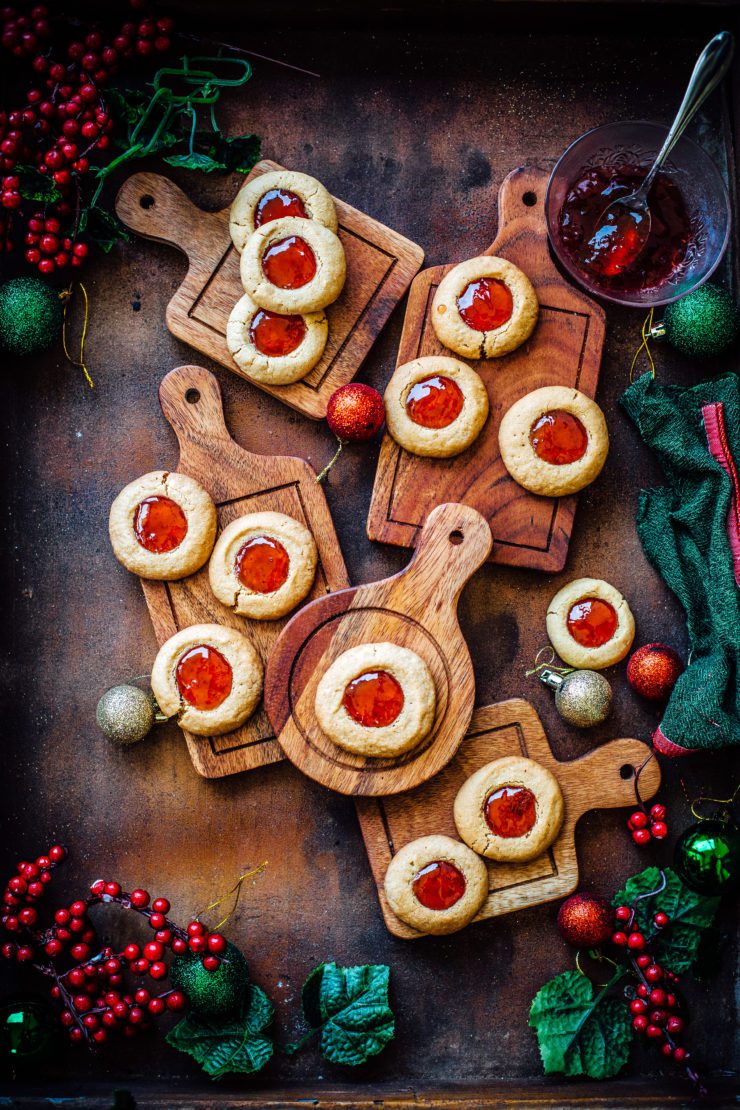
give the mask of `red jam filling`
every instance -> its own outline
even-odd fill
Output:
[[[582,598],[572,606],[567,616],[567,627],[571,636],[582,646],[593,648],[599,647],[608,642],[615,634],[618,624],[617,612],[610,603],[599,598]]]
[[[152,553],[161,554],[171,551],[178,547],[184,539],[188,529],[187,518],[179,505],[168,497],[155,495],[145,498],[137,507],[134,514],[134,531],[136,539],[141,546]]]
[[[198,710],[212,710],[218,707],[228,696],[232,688],[233,675],[231,666],[224,656],[216,649],[207,645],[198,645],[185,652],[179,659],[176,669],[176,680],[179,692],[184,701]]]
[[[240,582],[248,589],[256,593],[272,593],[281,587],[287,579],[289,570],[289,557],[287,551],[280,542],[266,535],[253,536],[243,544],[237,553],[235,560],[235,572]]]
[[[513,300],[509,287],[499,279],[484,277],[469,284],[458,298],[458,307],[461,318],[472,329],[483,332],[495,330],[509,320],[513,311]]]
[[[456,382],[448,377],[435,375],[414,384],[409,391],[405,402],[407,413],[413,422],[424,427],[435,429],[447,427],[457,418],[463,408],[464,396]]]
[[[412,883],[412,889],[415,897],[422,905],[431,910],[445,910],[457,903],[466,891],[466,879],[458,867],[446,861],[436,861],[429,864],[416,874]]]
[[[271,244],[262,256],[262,268],[265,275],[272,284],[281,289],[295,289],[303,287],[313,279],[317,271],[316,257],[310,245],[303,239],[298,236],[292,235]]]
[[[591,265],[584,265],[584,259],[591,250],[588,245],[600,223],[606,207],[612,202],[631,193],[642,184],[648,168],[635,165],[599,166],[582,170],[567,192],[559,217],[559,230],[563,246],[577,268],[588,273],[590,279],[605,290],[613,291],[636,292],[661,286],[683,263],[693,235],[690,217],[682,194],[676,183],[664,172],[658,174],[648,196],[651,224],[646,243],[629,266],[622,270],[623,257],[628,260],[635,255],[630,240],[634,228],[625,222],[621,242],[618,234],[608,241],[609,258],[593,257]]]
[[[383,727],[391,724],[399,715],[404,705],[404,695],[402,687],[394,677],[386,671],[379,670],[366,672],[358,676],[349,683],[345,690],[342,703],[350,717],[362,726],[369,727]]]
[[[259,227],[262,225],[284,217],[309,218],[303,201],[298,195],[288,190],[277,188],[268,191],[261,197],[256,207],[254,219],[255,227]]]
[[[534,795],[528,788],[506,785],[493,792],[486,800],[484,807],[484,816],[489,827],[495,835],[505,838],[523,837],[532,829],[536,820],[536,800]]]
[[[530,431],[530,442],[535,453],[542,460],[553,465],[563,465],[577,461],[585,454],[588,444],[588,436],[585,428],[579,419],[569,412],[562,410],[551,410],[542,414],[532,425]]]
[[[251,341],[259,352],[269,357],[279,357],[287,355],[296,349],[304,339],[306,332],[306,323],[301,315],[282,315],[268,310],[260,309],[253,318],[249,332]]]

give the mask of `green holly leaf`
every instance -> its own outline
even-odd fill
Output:
[[[14,167],[14,174],[20,178],[20,185],[19,190],[23,198],[45,204],[53,203],[61,199],[61,193],[51,177],[42,174],[33,166],[19,164]]]
[[[93,205],[82,211],[79,223],[79,232],[84,233],[106,253],[110,252],[118,240],[129,241],[130,235],[115,215],[98,205]]]
[[[567,1076],[586,1075],[595,1079],[611,1078],[627,1063],[632,1036],[631,1016],[625,1003],[617,999],[604,997],[602,992],[595,997],[590,980],[575,970],[557,976],[542,987],[533,1000],[530,1011],[529,1025],[536,1030],[545,1074],[561,1073]]]
[[[266,994],[256,984],[250,984],[246,991],[243,1012],[236,1018],[231,1017],[224,1021],[205,1020],[191,1012],[171,1029],[166,1038],[169,1044],[194,1058],[208,1075],[215,1079],[231,1073],[254,1074],[266,1065],[274,1053],[274,1042],[265,1032],[274,1018],[274,1008]]]
[[[686,972],[695,961],[702,935],[712,924],[720,899],[699,894],[687,887],[673,870],[665,868],[666,887],[659,894],[641,899],[636,905],[636,925],[649,941],[649,948],[663,968],[678,974]],[[618,892],[613,901],[614,905],[631,905],[638,896],[654,890],[661,885],[660,870],[654,866],[627,880],[624,888]],[[659,909],[669,916],[670,924],[657,933],[652,918]]]
[[[231,138],[220,136],[215,145],[215,150],[211,151],[216,159],[224,163],[228,170],[247,175],[260,157],[261,141],[258,136],[250,134]]]
[[[226,170],[226,163],[219,161],[207,154],[197,152],[189,153],[166,155],[163,160],[168,164],[174,167],[196,170],[207,173]]]
[[[320,1046],[322,1054],[330,1062],[347,1066],[356,1066],[366,1062],[370,1057],[380,1052],[395,1034],[394,1016],[388,1000],[389,968],[384,965],[367,965],[343,968],[333,963],[319,965],[310,975],[303,986],[302,998],[304,1015],[311,1028],[310,1036],[320,1031]],[[288,1052],[296,1051],[300,1044],[287,1047]]]

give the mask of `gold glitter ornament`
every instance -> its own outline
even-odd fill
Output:
[[[545,666],[540,672],[538,676],[543,683],[555,692],[555,705],[560,715],[567,723],[579,728],[589,728],[601,723],[607,718],[611,710],[612,700],[612,692],[610,684],[604,676],[592,670],[573,670],[563,675]]]
[[[98,703],[96,711],[97,724],[108,739],[123,746],[138,742],[148,735],[157,718],[154,704],[151,696],[136,686],[125,684],[112,687],[102,695]]]

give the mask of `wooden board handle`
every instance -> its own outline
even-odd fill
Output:
[[[137,173],[128,178],[121,187],[115,202],[116,213],[126,226],[144,237],[177,246],[186,252],[189,243],[197,244],[203,237],[204,225],[213,215],[196,207],[182,191],[169,179],[159,174],[147,173]]]
[[[621,738],[602,745],[576,760],[558,765],[557,775],[567,775],[570,781],[569,800],[573,807],[575,819],[591,809],[614,808],[636,806],[635,775],[639,771],[639,796],[644,800],[654,796],[660,786],[661,774],[657,759],[650,758],[651,750],[645,743],[636,739]]]
[[[181,451],[181,456],[185,456],[192,447],[200,450],[221,441],[230,446],[232,441],[225,423],[220,387],[214,375],[204,368],[194,365],[185,365],[174,369],[165,376],[159,388],[160,403],[164,414],[176,433]]]
[[[426,603],[431,612],[435,611],[436,603],[443,600],[455,602],[465,583],[487,558],[492,546],[492,533],[484,517],[471,507],[456,503],[445,503],[438,506],[429,514],[418,539],[414,556],[402,575],[406,579],[414,578],[422,582],[428,591]]]
[[[502,231],[506,228],[507,248],[519,235],[527,237],[527,252],[534,270],[544,263],[547,269],[554,269],[549,253],[547,235],[532,235],[533,218],[538,208],[542,213],[541,222],[546,225],[544,210],[547,187],[549,179],[549,171],[537,166],[518,167],[509,173],[502,183],[498,195],[498,237],[483,253],[487,255],[496,254]]]

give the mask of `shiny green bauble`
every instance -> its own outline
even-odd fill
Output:
[[[238,1011],[243,1001],[246,987],[249,982],[249,972],[247,962],[240,950],[229,943],[217,969],[208,972],[203,966],[202,955],[191,953],[176,957],[171,966],[170,979],[173,987],[183,991],[193,1012],[204,1018],[223,1018]]]
[[[37,277],[20,277],[8,281],[0,287],[0,348],[13,356],[26,357],[47,350],[59,335],[62,327],[63,310],[58,291]]]
[[[740,316],[732,294],[721,286],[706,284],[667,306],[661,324],[654,330],[664,335],[675,349],[687,357],[702,358],[715,357],[725,352],[735,341],[740,330]]]
[[[32,1068],[36,1073],[52,1058],[58,1047],[58,1029],[54,1013],[47,1003],[40,999],[29,998],[18,1001],[9,1000],[0,1004],[0,1056],[2,1071],[7,1074],[27,1073]]]
[[[701,821],[685,830],[675,846],[674,867],[687,886],[701,894],[716,896],[733,891],[740,881],[740,829],[731,822],[714,818]]]

